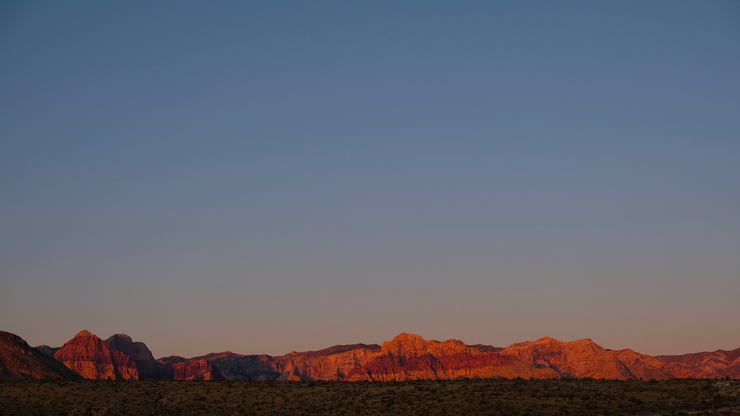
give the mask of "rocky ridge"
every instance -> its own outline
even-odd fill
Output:
[[[731,351],[719,350],[712,352],[703,352],[680,355],[669,355],[655,356],[656,360],[686,368],[711,378],[722,378],[726,377],[735,378],[740,378],[740,348]]]
[[[659,379],[699,377],[703,375],[679,366],[668,364],[631,350],[608,351],[590,340],[563,342],[549,338],[516,344],[506,348],[478,345],[467,345],[458,340],[437,341],[425,339],[417,335],[402,333],[381,346],[360,344],[334,346],[320,351],[292,352],[283,356],[253,355],[242,355],[226,352],[191,358],[167,357],[157,361],[168,378],[187,380],[269,380],[290,381],[313,380],[374,381],[396,381],[430,379],[517,377],[539,379],[581,377],[612,379]]]
[[[257,355],[243,355],[230,352],[214,353],[192,358],[172,356],[155,360],[144,343],[133,341],[128,335],[116,334],[103,341],[86,331],[82,331],[56,352],[55,357],[87,378],[205,380],[267,380],[290,381],[313,380],[359,381],[390,381],[474,378],[517,378],[546,379],[553,378],[646,379],[733,377],[740,361],[740,350],[677,356],[654,357],[629,350],[607,350],[589,339],[564,342],[546,337],[538,340],[518,343],[505,348],[483,345],[468,345],[458,340],[427,340],[417,335],[403,333],[381,345],[371,344],[337,345],[320,351],[294,352],[281,356]]]
[[[550,368],[558,372],[560,376],[565,377],[626,380],[631,379],[651,379],[662,380],[676,378],[704,378],[704,375],[686,368],[666,363],[647,355],[638,353],[630,349],[618,350],[607,350],[589,339],[585,339],[568,342],[564,342],[547,337],[534,341],[514,344],[500,352],[503,354],[510,355],[539,368]]]
[[[31,347],[21,338],[16,335],[6,332],[0,330],[0,381],[13,381],[39,379],[64,379],[69,380],[80,379],[81,376],[61,363],[36,349]]]

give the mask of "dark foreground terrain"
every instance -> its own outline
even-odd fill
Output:
[[[700,414],[705,415],[740,415],[740,381],[718,380],[623,381],[582,379],[556,380],[488,379],[483,380],[419,381],[376,383],[322,382],[178,381],[48,381],[0,383],[0,415],[612,415]]]

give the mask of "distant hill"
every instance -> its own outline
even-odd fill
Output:
[[[47,345],[42,345],[38,346],[33,347],[38,350],[44,354],[50,357],[53,357],[55,353],[59,350],[59,347],[51,347]]]
[[[711,378],[722,378],[726,377],[735,378],[740,378],[740,348],[731,351],[719,350],[712,352],[703,352],[680,355],[672,355],[656,356],[655,358],[661,361],[675,365],[687,368]]]
[[[0,381],[13,381],[39,379],[64,379],[68,380],[81,379],[82,377],[78,374],[53,358],[28,345],[24,340],[16,335],[6,332],[0,330]]]

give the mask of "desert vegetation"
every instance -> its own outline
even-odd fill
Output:
[[[0,383],[0,415],[316,415],[635,415],[691,414],[710,415],[740,415],[740,380],[706,380],[627,381],[581,379],[547,380],[498,379],[453,380],[389,382],[323,382],[185,381],[109,381],[95,380],[69,381],[32,381]]]

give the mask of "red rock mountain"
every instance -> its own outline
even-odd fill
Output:
[[[704,352],[679,355],[674,355],[656,356],[655,358],[661,361],[686,368],[712,378],[722,378],[726,377],[735,378],[740,378],[740,348],[731,351],[719,350],[712,352]]]
[[[652,357],[629,350],[612,351],[604,349],[590,340],[563,342],[548,338],[516,344],[506,348],[479,345],[471,346],[457,340],[428,341],[417,335],[403,333],[380,346],[359,344],[336,346],[320,351],[292,353],[276,357],[221,353],[192,358],[173,357],[157,360],[161,367],[166,369],[167,378],[190,380],[246,379],[292,381],[304,380],[395,381],[422,379],[443,379],[507,377],[539,378],[584,377],[614,379],[661,379],[695,377],[704,377],[704,375],[682,366],[663,362]]]
[[[738,377],[740,350],[656,358],[630,350],[607,350],[588,339],[564,342],[549,338],[515,344],[505,348],[482,345],[467,345],[458,340],[428,341],[417,335],[402,333],[381,346],[373,344],[339,345],[318,351],[295,352],[282,356],[242,355],[229,352],[217,353],[191,358],[173,356],[154,360],[146,345],[121,334],[114,335],[104,342],[87,331],[83,331],[56,352],[55,357],[87,378],[206,380],[264,380],[297,381],[301,380],[396,381],[424,379],[490,378],[495,377],[549,378],[654,379],[720,377]]]
[[[0,331],[0,381],[10,381],[40,379],[65,379],[72,380],[81,378],[81,376],[53,358],[46,355],[34,348],[31,348],[24,340],[17,336],[8,332]]]
[[[99,338],[87,331],[82,330],[74,338],[66,343],[55,353],[54,358],[75,371],[87,379],[99,379],[134,380],[138,379],[138,371],[130,356],[120,351],[111,348]]]

